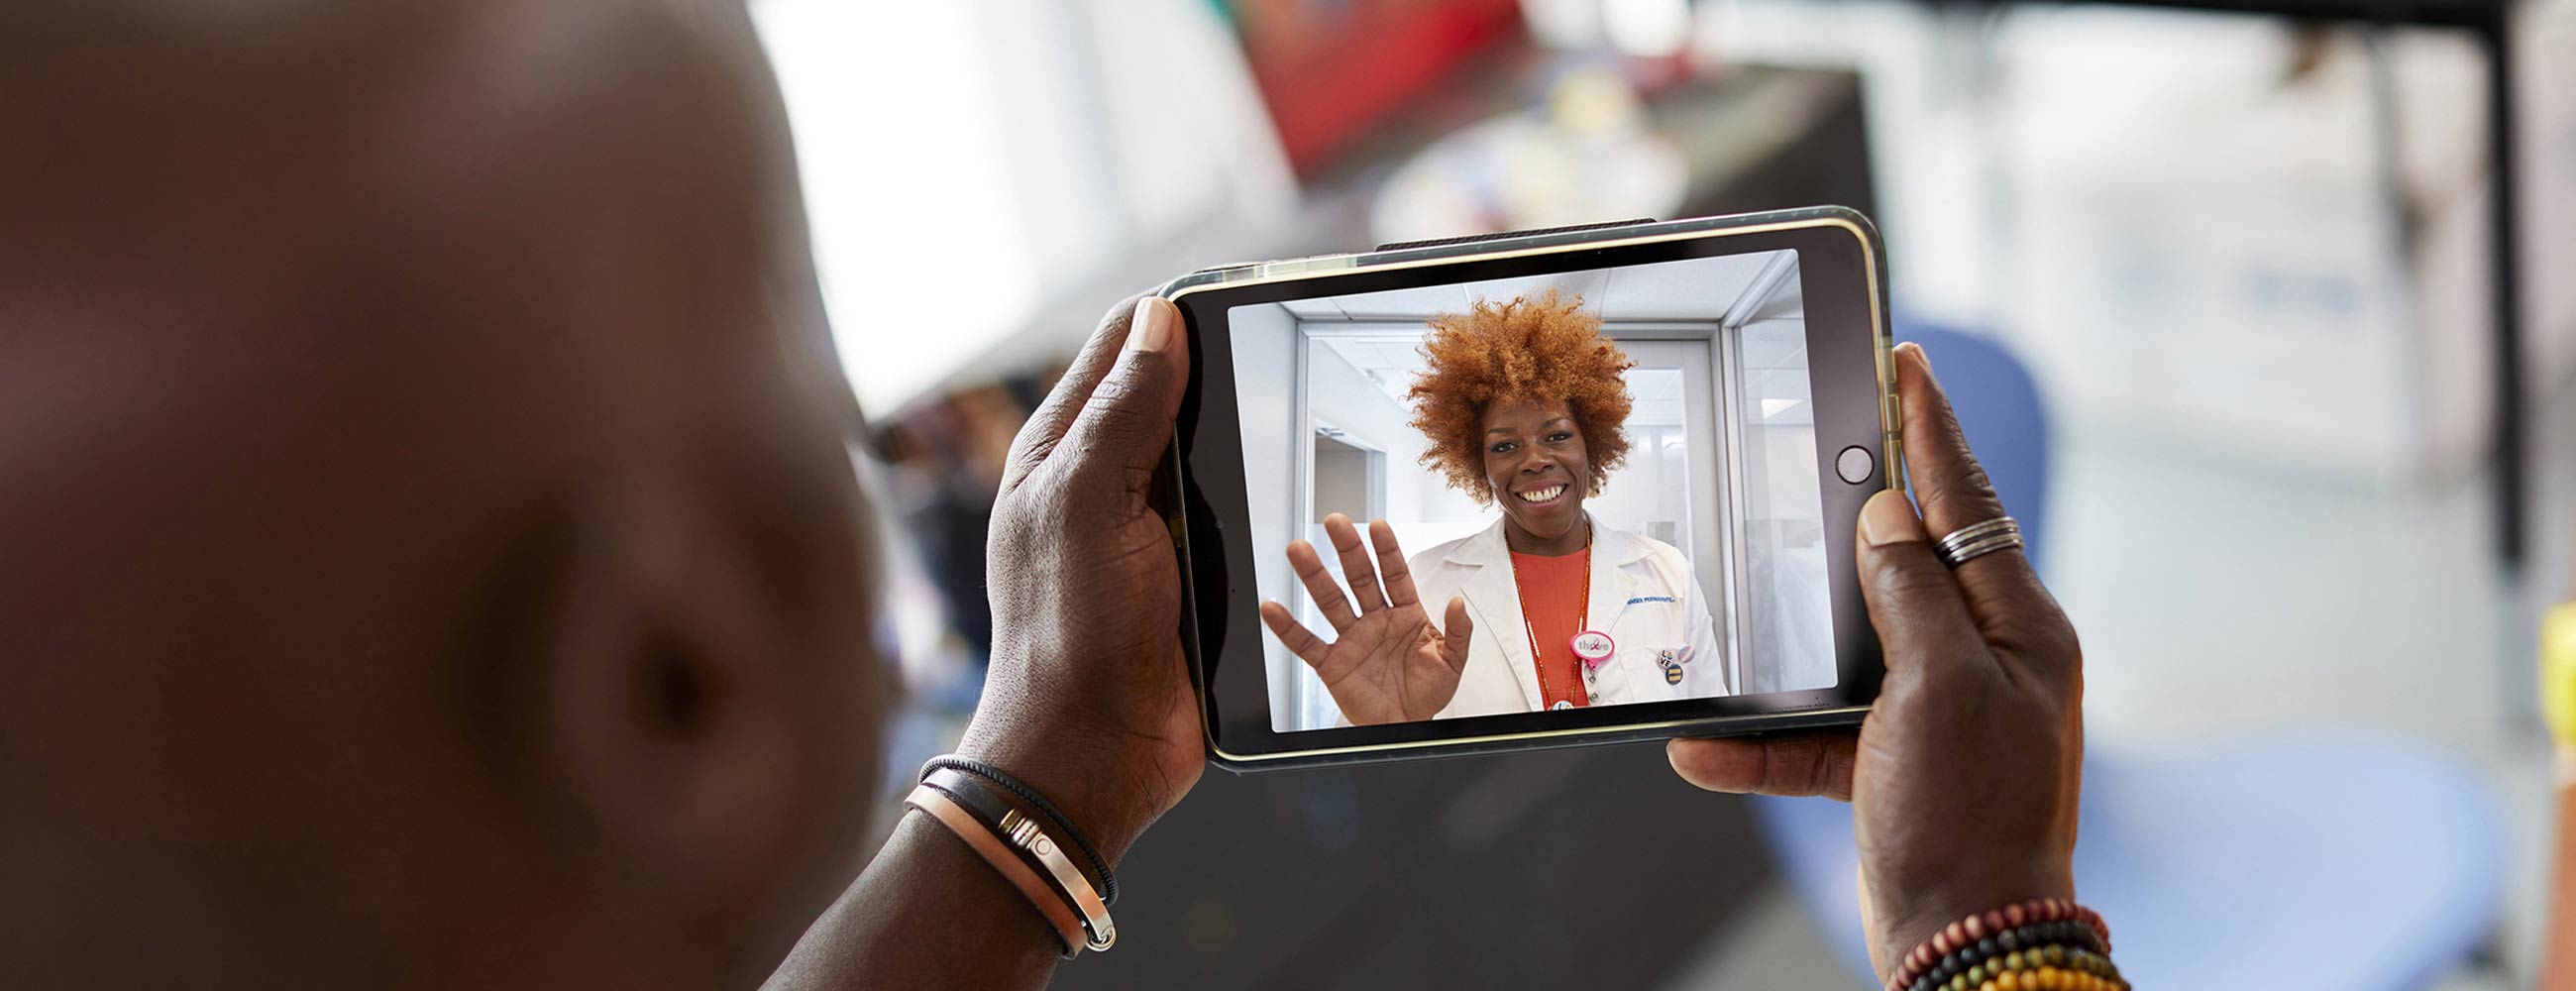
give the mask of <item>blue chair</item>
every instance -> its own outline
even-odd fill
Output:
[[[2120,966],[2138,987],[2395,991],[2419,988],[2456,968],[2490,940],[2503,902],[2504,829],[2497,801],[2480,776],[2447,756],[2410,742],[2371,737],[2310,735],[2132,760],[2096,752],[2088,754],[2076,866],[2080,899],[2101,911],[2113,927]],[[2049,450],[2045,412],[2029,373],[2007,351],[1983,337],[1900,323],[1896,337],[1924,347],[2006,509],[2022,522],[2033,561],[2041,560]],[[1860,924],[1850,808],[1830,800],[1759,798],[1756,812],[1791,887],[1862,987],[1874,987]]]

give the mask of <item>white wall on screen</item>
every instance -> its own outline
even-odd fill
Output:
[[[1764,316],[1737,329],[1741,353],[1747,356],[1740,406],[1744,452],[1744,540],[1749,603],[1747,641],[1754,663],[1746,667],[1748,689],[1759,693],[1828,687],[1838,681],[1831,635],[1831,612],[1822,540],[1822,507],[1813,423],[1811,383],[1804,352],[1805,322],[1793,304],[1785,316]],[[1794,277],[1778,291],[1793,302],[1799,288]],[[1784,308],[1765,303],[1763,313],[1778,313]]]
[[[1293,367],[1297,345],[1296,320],[1284,309],[1274,304],[1234,308],[1228,316],[1240,421],[1246,442],[1243,463],[1250,519],[1273,522],[1280,532],[1294,532],[1297,503],[1292,459],[1265,455],[1260,452],[1292,450],[1294,445],[1311,442],[1307,431],[1295,418],[1296,403],[1290,376],[1257,374],[1253,370]],[[1293,711],[1297,691],[1290,672],[1302,663],[1265,633],[1262,638],[1273,712]],[[1275,548],[1264,554],[1257,545],[1254,556],[1256,584],[1260,598],[1289,602],[1293,574]]]
[[[1419,462],[1427,440],[1409,425],[1411,413],[1330,347],[1310,340],[1307,350],[1307,399],[1310,422],[1340,428],[1364,445],[1387,453],[1381,500],[1390,521],[1419,519],[1430,513],[1450,511],[1443,486],[1427,481]]]

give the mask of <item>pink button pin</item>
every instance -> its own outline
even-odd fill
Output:
[[[1611,657],[1615,650],[1615,641],[1608,634],[1597,631],[1588,630],[1577,634],[1570,641],[1571,651],[1589,668],[1595,668]]]

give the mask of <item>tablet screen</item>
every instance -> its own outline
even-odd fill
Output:
[[[1837,684],[1837,662],[1799,251],[1782,249],[1246,304],[1227,309],[1255,584],[1317,639],[1303,650],[1264,629],[1262,667],[1274,732],[1825,689]],[[1390,597],[1414,599],[1441,638],[1451,599],[1464,601],[1465,644],[1407,642],[1356,621],[1343,562],[1325,522],[1336,515],[1355,521],[1364,547],[1371,521],[1385,521],[1406,579],[1386,585]],[[1457,665],[1454,687],[1392,669],[1419,656]],[[1288,549],[1302,539],[1318,550],[1304,579]]]

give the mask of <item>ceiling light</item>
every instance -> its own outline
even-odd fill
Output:
[[[1766,398],[1761,400],[1762,417],[1767,420],[1801,404],[1802,400],[1777,398]]]

